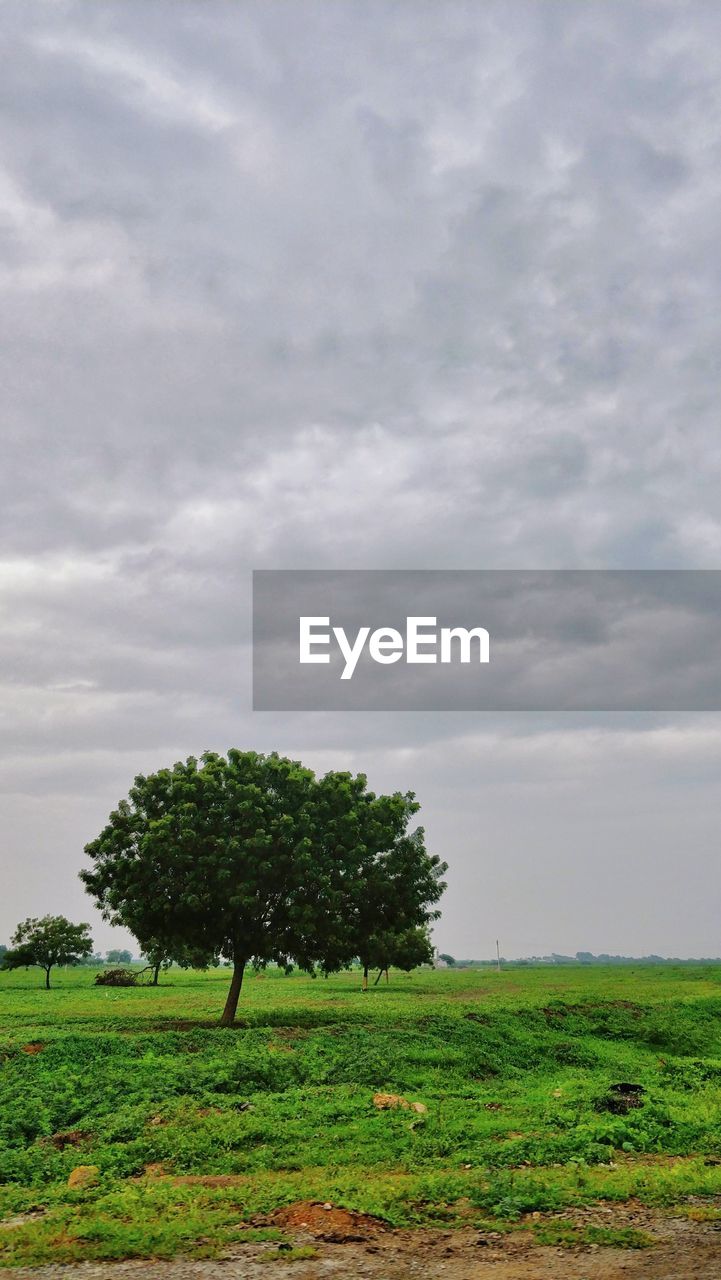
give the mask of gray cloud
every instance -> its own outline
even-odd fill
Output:
[[[435,842],[454,867],[441,940],[451,951],[487,952],[500,929],[508,948],[716,951],[714,839],[718,794],[716,720],[562,721],[412,716],[253,716],[250,711],[248,578],[251,567],[582,568],[717,568],[721,546],[718,424],[721,15],[711,4],[592,3],[304,3],[90,5],[5,0],[0,17],[4,67],[0,95],[0,384],[4,392],[0,479],[0,709],[7,874],[0,933],[31,910],[87,909],[72,879],[83,847],[136,771],[209,746],[273,745],[318,763],[366,768],[375,786],[416,786]]]

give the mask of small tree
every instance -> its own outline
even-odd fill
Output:
[[[194,968],[206,969],[210,962],[206,954],[202,951],[196,951],[176,945],[172,954],[162,942],[157,940],[153,941],[146,940],[142,956],[148,961],[146,968],[152,971],[152,978],[149,985],[158,987],[160,972],[169,970],[175,962],[183,969]]]
[[[172,958],[167,952],[166,948],[160,943],[146,943],[143,953],[148,962],[147,968],[150,968],[152,972],[152,979],[149,985],[158,986],[161,968],[166,970],[170,968],[172,964]]]
[[[126,949],[113,949],[106,952],[106,960],[107,964],[113,964],[119,966],[126,966],[132,963],[133,957],[131,952]]]
[[[424,926],[398,932],[388,931],[384,934],[377,935],[368,941],[368,956],[372,956],[370,967],[379,969],[374,985],[378,984],[383,973],[388,977],[388,971],[392,967],[408,972],[421,965],[431,963],[433,956],[433,947],[427,930]]]
[[[13,947],[3,957],[1,968],[8,969],[37,966],[45,971],[45,988],[50,989],[50,972],[55,965],[76,965],[92,953],[93,945],[89,924],[73,924],[64,917],[48,915],[42,918],[30,918],[19,924],[12,938]]]
[[[409,968],[430,959],[423,939],[428,925],[441,915],[435,907],[446,887],[442,877],[448,865],[426,851],[422,827],[406,834],[406,824],[419,807],[412,795],[403,797],[405,805],[402,827],[390,848],[375,860],[353,887],[349,926],[354,938],[354,954],[359,957],[363,970],[363,989],[367,990],[369,969],[379,966],[386,969],[381,957],[407,946],[420,957]]]

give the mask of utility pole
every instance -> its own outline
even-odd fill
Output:
[[[500,952],[499,945],[499,941],[497,938],[496,942],[497,958],[497,971],[500,975],[501,971]]]

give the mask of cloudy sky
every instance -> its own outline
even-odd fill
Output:
[[[115,943],[76,881],[84,849],[137,772],[228,745],[280,750],[315,766],[363,769],[376,789],[416,789],[432,847],[451,864],[438,943],[458,955],[522,954],[581,950],[720,955],[721,718],[716,715],[494,716],[481,713],[254,713],[250,709],[250,569],[263,568],[721,568],[719,391],[721,170],[721,7],[698,3],[372,1],[142,3],[0,0],[0,345],[3,439],[0,484],[2,882],[0,940],[26,915],[60,910],[93,922],[99,947]]]

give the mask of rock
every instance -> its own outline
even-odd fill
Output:
[[[98,1166],[92,1165],[80,1165],[73,1169],[69,1175],[67,1184],[69,1188],[79,1190],[94,1186],[99,1182],[100,1176],[100,1170]]]
[[[379,1109],[391,1109],[400,1108],[408,1110],[409,1109],[419,1114],[426,1114],[428,1110],[427,1106],[420,1102],[410,1102],[405,1098],[399,1095],[384,1093],[376,1093],[373,1097],[373,1104]]]

